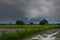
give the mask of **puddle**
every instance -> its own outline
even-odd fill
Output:
[[[53,30],[48,30],[40,33],[32,36],[33,37],[28,38],[28,37],[23,40],[60,40],[60,36],[59,37],[56,35],[60,35],[60,33],[60,29],[51,29]]]

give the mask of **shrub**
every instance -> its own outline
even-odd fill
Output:
[[[33,22],[30,22],[30,25],[33,25]]]
[[[24,25],[25,24],[24,21],[20,20],[17,20],[16,23],[18,25]]]
[[[38,24],[43,25],[48,24],[48,21],[44,19],[45,20],[40,21],[40,23]]]

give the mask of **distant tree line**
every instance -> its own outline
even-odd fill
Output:
[[[44,19],[40,21],[39,24],[40,25],[44,25],[48,24],[48,21],[45,19]],[[21,20],[17,20],[16,23],[18,25],[24,25],[25,23],[25,22]],[[28,24],[32,25],[35,23],[31,22]]]
[[[15,24],[11,23],[6,23],[0,24],[1,25],[25,25],[25,22],[21,20],[16,20],[16,23]],[[39,24],[40,25],[48,25],[46,24],[52,25],[50,24],[49,24],[47,20],[45,19],[44,19],[40,21]],[[53,25],[57,25],[55,24],[60,25],[60,23],[52,23]],[[31,22],[28,24],[33,25],[36,23]]]

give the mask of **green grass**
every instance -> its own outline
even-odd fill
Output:
[[[31,35],[35,33],[44,31],[49,29],[60,28],[60,26],[58,25],[42,25],[44,26],[40,25],[22,25],[24,26],[18,25],[0,25],[0,28],[32,28],[28,30],[21,30],[14,32],[10,32],[4,35],[2,35],[4,34],[0,35],[0,40],[15,40],[23,38],[26,36]]]
[[[0,25],[0,28],[36,28],[47,27],[56,26],[58,25]]]

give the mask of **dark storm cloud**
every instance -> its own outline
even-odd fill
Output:
[[[42,17],[48,19],[46,20],[51,20],[56,21],[60,20],[59,16],[60,18],[60,0],[0,0],[0,7],[1,5],[0,10],[0,18],[5,19],[3,18],[7,19],[11,18],[14,19],[18,19],[22,18],[20,19],[28,18],[28,20],[35,18],[39,18],[40,20],[40,16],[42,19]],[[2,7],[2,5],[3,5],[3,6]]]
[[[14,6],[10,6],[6,5],[7,6],[1,6],[0,9],[0,18],[4,17],[2,18],[7,17],[5,18],[11,17],[13,18],[16,17],[14,18],[18,17],[22,17],[23,19],[23,12],[24,14],[23,10],[19,10],[18,8]]]

